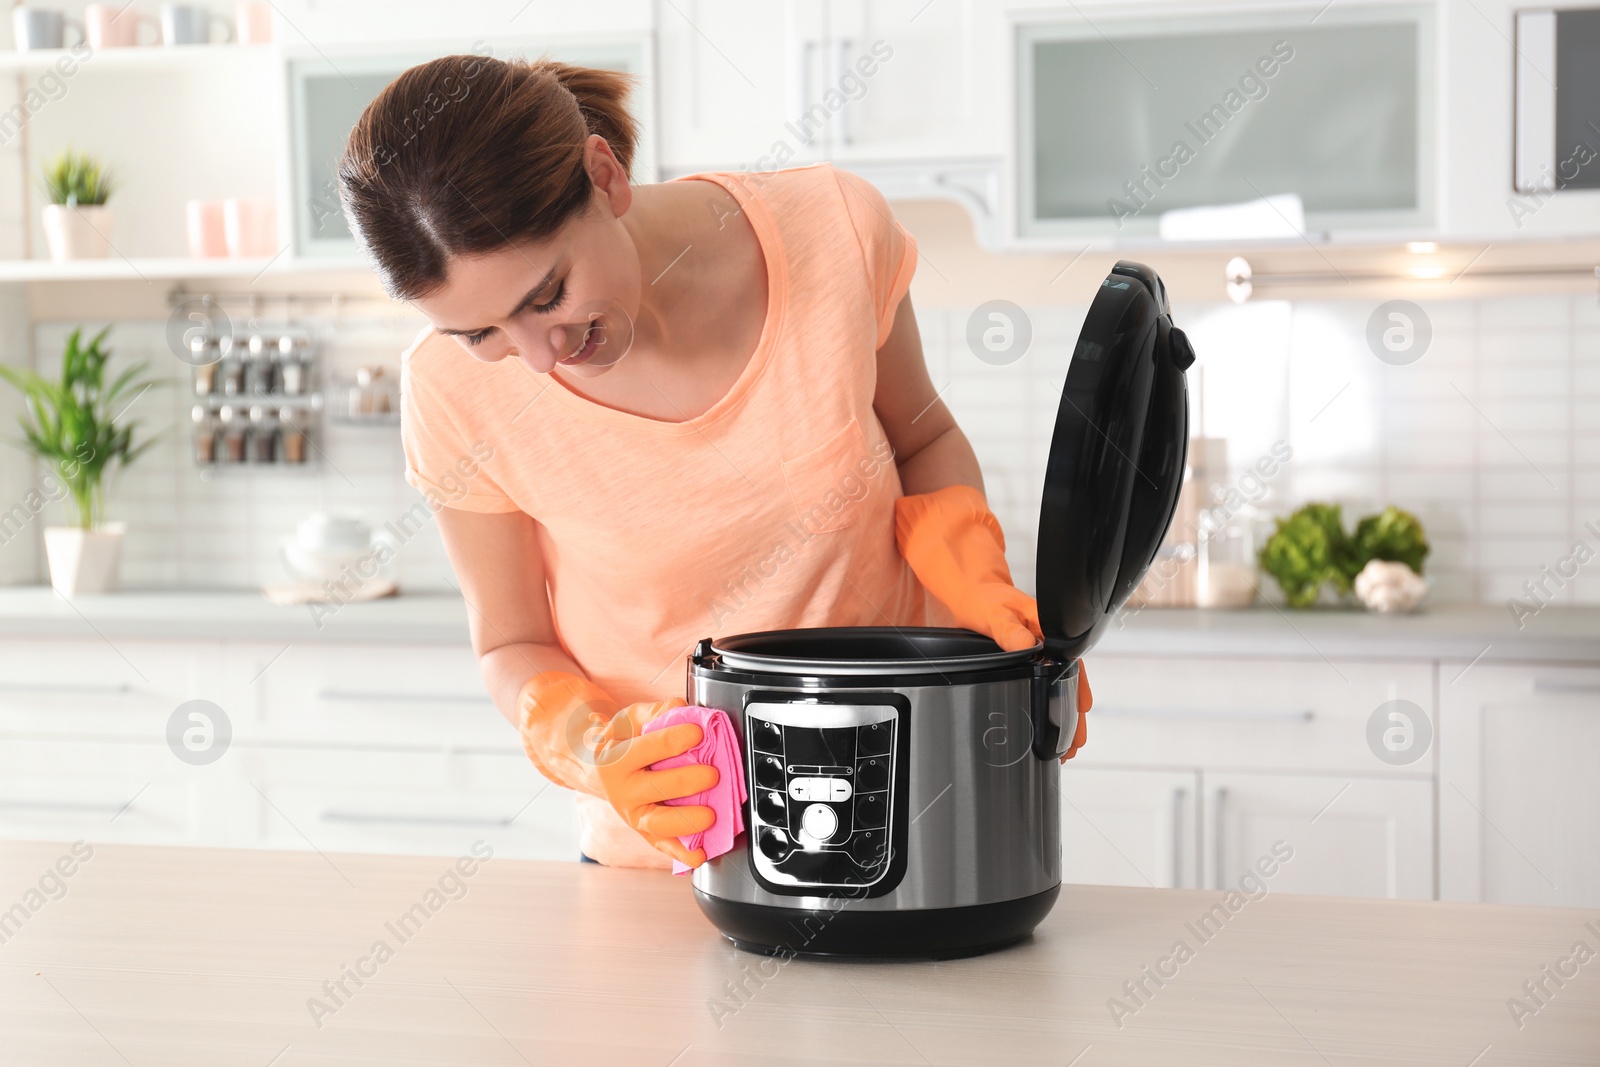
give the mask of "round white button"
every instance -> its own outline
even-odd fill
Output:
[[[823,804],[810,804],[802,814],[802,830],[806,835],[819,842],[829,840],[838,828],[838,817],[832,808]]]

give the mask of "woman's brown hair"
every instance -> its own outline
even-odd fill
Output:
[[[494,251],[513,242],[545,239],[589,205],[591,184],[582,159],[587,136],[602,135],[625,171],[631,171],[638,129],[625,104],[632,86],[630,75],[551,61],[504,60],[470,54],[446,56],[408,69],[380,92],[353,128],[338,168],[342,209],[392,297],[407,300],[427,295],[446,282],[449,257]]]

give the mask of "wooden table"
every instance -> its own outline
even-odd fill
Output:
[[[695,909],[686,879],[572,863],[481,861],[420,858],[98,845],[81,861],[64,844],[0,842],[0,910],[0,937],[0,1064],[285,1067],[315,1064],[626,1064],[632,1067],[689,1067],[702,1064],[994,1064],[1096,1067],[1109,1064],[1437,1064],[1449,1067],[1600,1063],[1600,959],[1560,965],[1579,941],[1600,952],[1600,912],[1268,895],[1240,906],[1219,928],[1196,926],[1222,893],[1070,886],[1032,942],[987,957],[936,964],[784,963],[735,951]],[[1148,968],[1170,975],[1135,998],[1124,989]],[[1543,967],[1578,970],[1558,988]],[[1523,983],[1543,981],[1547,992],[1536,1006]],[[1530,1011],[1514,1020],[1509,999],[1520,998]],[[1181,940],[1193,955],[1181,962],[1169,954]]]

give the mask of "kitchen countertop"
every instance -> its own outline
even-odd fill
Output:
[[[1449,1067],[1593,1063],[1600,1048],[1600,961],[1586,962],[1558,988],[1541,969],[1570,969],[1574,943],[1600,944],[1600,911],[1269,895],[1242,906],[1204,941],[1188,927],[1224,898],[1221,892],[1068,886],[1032,941],[980,958],[939,963],[779,962],[732,949],[697,912],[684,879],[582,864],[487,859],[438,889],[453,859],[97,845],[0,945],[0,1028],[7,1062],[302,1067],[319,1064],[619,1064],[670,1067],[721,1064],[815,1067],[818,1063],[1067,1065],[1385,1063]],[[66,844],[0,842],[6,908],[70,849]],[[1523,983],[1544,980],[1543,1004],[1514,1020],[1507,999],[1529,1000]],[[1149,966],[1168,976],[1137,1002],[1123,988]],[[1193,955],[1163,964],[1181,940]]]
[[[1240,611],[1149,608],[1124,614],[1097,645],[1094,655],[1180,655],[1218,657],[1318,657],[1374,659],[1431,659],[1600,663],[1600,607],[1548,607],[1529,620],[1521,631],[1504,605],[1440,605],[1410,616],[1378,616],[1355,610],[1288,611],[1266,606]],[[276,606],[249,590],[202,592],[136,591],[65,601],[45,586],[0,588],[0,637],[43,636],[129,638],[456,644],[468,643],[467,607],[453,594],[406,594],[374,602],[343,605],[334,610]]]

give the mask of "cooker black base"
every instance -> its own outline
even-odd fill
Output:
[[[771,907],[731,901],[694,891],[695,902],[724,936],[740,949],[767,956],[847,959],[945,960],[984,954],[1025,940],[1050,911],[1060,892],[1059,884],[1042,893],[1008,901],[951,908],[892,911],[853,910],[846,901],[838,909],[826,908],[815,910]]]

